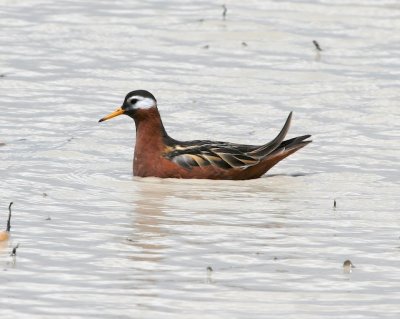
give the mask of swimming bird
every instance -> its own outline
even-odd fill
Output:
[[[0,242],[3,241],[5,241],[9,239],[10,235],[11,223],[10,225],[11,215],[11,207],[13,203],[14,202],[10,202],[9,207],[9,214],[7,224],[6,230],[0,232]]]
[[[133,164],[133,175],[143,177],[178,178],[184,178],[242,180],[252,179],[260,177],[281,160],[300,149],[312,141],[306,140],[311,135],[304,135],[284,141],[289,128],[292,116],[292,111],[289,115],[280,133],[271,141],[263,145],[245,145],[226,142],[205,140],[183,141],[175,140],[167,134],[162,122],[155,97],[149,92],[144,90],[136,90],[127,94],[121,107],[98,121],[102,122],[123,114],[127,115],[134,120],[136,127],[136,141]]]

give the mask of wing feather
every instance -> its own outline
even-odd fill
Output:
[[[199,166],[197,162],[192,158],[192,155],[186,154],[182,154],[184,155],[177,156],[173,158],[172,157],[172,161],[181,166],[187,169],[191,169],[193,167]]]
[[[243,153],[234,148],[233,144],[217,142],[215,145],[206,140],[207,143],[196,145],[198,146],[190,145],[186,148],[181,145],[177,145],[177,147],[172,149],[164,155],[167,158],[186,169],[191,169],[195,167],[205,167],[210,165],[222,169],[243,169],[249,166],[257,164],[260,160],[252,156],[250,156]]]
[[[244,160],[242,155],[242,159],[240,159],[236,156],[232,154],[226,153],[218,153],[219,157],[233,168],[242,168],[242,169],[255,164],[259,162],[259,160],[252,158],[248,157]]]
[[[281,142],[285,147],[284,139],[289,129],[292,116],[292,111],[288,117],[281,131],[273,140],[266,144],[260,146],[244,145],[222,142],[214,142],[207,140],[199,140],[188,142],[180,142],[175,140],[168,145],[163,156],[168,159],[184,168],[189,170],[196,167],[204,167],[211,166],[225,170],[234,169],[243,169],[257,164],[267,156],[280,148]]]
[[[248,154],[256,156],[259,158],[262,158],[266,156],[275,150],[281,144],[285,137],[288,132],[290,125],[292,116],[292,112],[291,111],[281,131],[280,132],[273,140],[266,144],[248,153]]]

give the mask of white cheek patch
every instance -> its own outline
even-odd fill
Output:
[[[129,98],[128,102],[132,100],[137,100],[137,101],[133,106],[134,109],[148,109],[154,107],[156,105],[154,100],[150,98],[146,98],[141,96],[133,96]]]

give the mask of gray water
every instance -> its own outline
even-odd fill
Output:
[[[400,112],[400,4],[396,1],[227,1],[227,18],[223,21],[221,1],[27,1],[2,1],[0,5],[0,144],[0,214],[0,221],[5,228],[8,203],[14,201],[11,240],[0,247],[0,314],[2,318],[199,318],[398,318],[400,314],[399,164]],[[276,166],[263,178],[251,181],[203,181],[132,178],[132,154],[135,141],[133,121],[124,116],[100,124],[96,121],[120,105],[127,91],[146,88],[156,96],[166,129],[175,138],[185,140],[206,138],[262,145],[278,132],[290,110],[295,112],[289,137],[312,133],[314,142]],[[342,265],[347,258],[357,267],[345,274]],[[311,41],[317,40],[324,51],[318,54]],[[9,253],[19,243],[15,259]]]

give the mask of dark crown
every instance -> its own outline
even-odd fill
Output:
[[[150,98],[157,102],[155,97],[149,92],[145,90],[136,90],[128,93],[125,98],[125,101],[131,97],[132,96],[141,96],[146,98]]]

